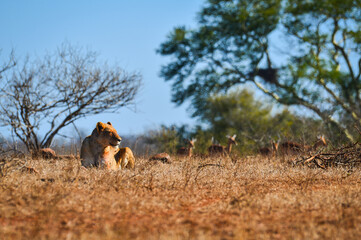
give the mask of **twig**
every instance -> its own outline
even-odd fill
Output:
[[[199,165],[197,169],[198,170],[205,167],[212,166],[219,167],[223,168],[225,166],[218,164],[202,164],[204,165]]]

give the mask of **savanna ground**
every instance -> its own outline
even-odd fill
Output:
[[[323,169],[293,166],[285,158],[270,158],[257,156],[238,159],[235,163],[226,158],[213,158],[173,159],[172,164],[165,164],[158,162],[149,163],[146,158],[137,158],[136,170],[111,171],[96,169],[82,169],[78,159],[56,160],[36,160],[28,159],[26,165],[39,171],[34,173],[15,167],[8,169],[5,176],[0,178],[0,239],[7,239],[358,239],[361,235],[361,176],[360,169],[334,168]]]

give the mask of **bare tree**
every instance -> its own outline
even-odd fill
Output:
[[[16,65],[15,57],[14,56],[14,52],[12,51],[9,56],[9,59],[4,62],[4,63],[0,65],[0,81],[2,78],[2,74],[10,69]],[[0,49],[0,53],[1,55],[1,51]]]
[[[100,113],[117,112],[120,108],[134,104],[134,100],[141,84],[141,75],[137,73],[128,73],[117,67],[110,67],[105,64],[99,64],[97,60],[97,53],[92,51],[85,51],[80,48],[76,48],[64,43],[54,54],[47,54],[42,60],[30,61],[29,56],[20,67],[14,67],[9,74],[4,75],[4,79],[1,84],[0,92],[2,96],[0,102],[0,121],[2,125],[10,126],[15,135],[24,143],[29,151],[36,151],[42,148],[50,146],[54,138],[59,132],[63,128],[83,117]],[[40,127],[46,134],[40,138],[39,131]]]

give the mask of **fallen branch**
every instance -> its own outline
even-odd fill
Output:
[[[306,165],[310,167],[315,166],[324,169],[328,167],[335,166],[346,166],[353,167],[361,164],[361,147],[360,143],[356,142],[356,143],[333,150],[329,152],[319,153],[299,159],[295,162],[295,165],[301,164],[302,165]]]

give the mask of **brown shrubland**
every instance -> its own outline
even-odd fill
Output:
[[[325,170],[289,164],[290,159],[269,158],[258,156],[239,158],[236,162],[221,156],[210,158],[181,158],[173,156],[172,164],[152,164],[147,157],[137,157],[135,170],[112,171],[94,168],[88,169],[82,168],[78,159],[74,158],[47,160],[43,159],[33,160],[29,158],[24,161],[9,161],[13,164],[6,169],[0,180],[0,239],[358,239],[361,234],[361,177],[360,168],[330,167]]]

